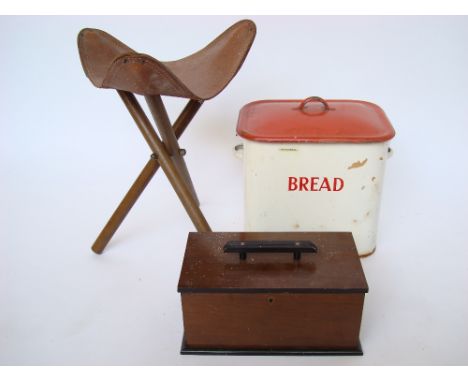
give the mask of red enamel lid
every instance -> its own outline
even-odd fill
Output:
[[[244,106],[240,112],[237,128],[238,135],[248,140],[268,142],[349,142],[353,143],[374,142],[381,142],[389,140],[394,137],[395,132],[390,122],[381,108],[375,104],[363,101],[349,100],[324,100],[318,97],[310,97],[304,100],[263,100],[250,103]]]

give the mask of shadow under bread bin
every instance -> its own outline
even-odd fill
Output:
[[[308,233],[255,233],[251,232],[213,233],[190,233],[188,239],[178,287],[181,297],[185,334],[181,354],[292,355],[362,355],[359,337],[364,297],[368,290],[367,284],[351,233],[336,232]]]
[[[352,231],[359,255],[364,256],[375,252],[378,216],[385,166],[391,152],[387,144],[396,133],[381,107],[368,102],[352,100],[324,100],[318,97],[310,97],[304,100],[266,100],[249,103],[241,109],[236,132],[243,138],[243,151],[245,190],[245,231]]]

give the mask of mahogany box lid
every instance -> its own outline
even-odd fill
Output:
[[[183,293],[319,293],[367,293],[368,287],[351,232],[283,232],[235,232],[225,233],[221,232],[197,233],[191,232],[188,237],[186,249],[177,291]],[[243,260],[238,253],[226,253],[224,250],[226,242],[279,241],[307,242],[311,241],[316,249],[315,253],[305,252],[300,255],[300,259],[295,258],[292,253],[248,253]]]

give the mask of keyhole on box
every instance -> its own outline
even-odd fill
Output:
[[[270,296],[267,300],[269,304],[270,302],[270,304],[274,302],[274,299],[271,297]]]

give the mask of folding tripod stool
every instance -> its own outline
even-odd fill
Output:
[[[116,89],[152,151],[151,157],[97,238],[92,247],[94,252],[100,255],[132,207],[160,166],[163,170],[182,203],[197,230],[204,232],[211,230],[200,208],[197,197],[183,157],[186,152],[179,147],[178,140],[204,101],[213,98],[222,91],[237,73],[244,61],[254,40],[256,31],[255,24],[249,20],[242,20],[233,25],[200,51],[179,60],[167,62],[161,62],[148,55],[136,52],[104,31],[86,28],[78,34],[78,46],[81,62],[86,75],[96,87]],[[190,99],[172,127],[161,97],[162,95],[180,97]],[[137,100],[133,93],[144,96],[161,136],[161,140]]]

